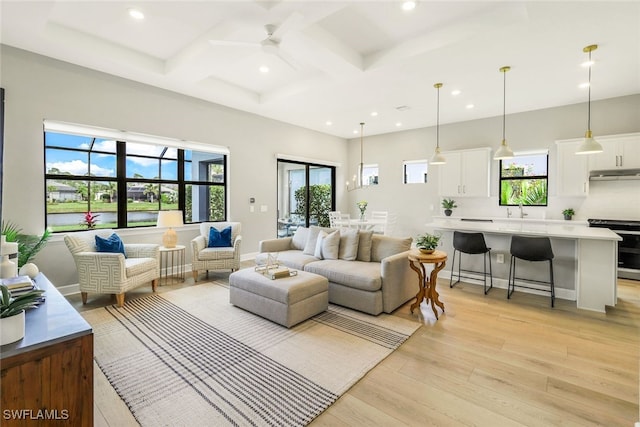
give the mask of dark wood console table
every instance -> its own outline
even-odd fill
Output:
[[[35,278],[38,287],[45,290],[46,301],[37,308],[27,310],[25,336],[22,340],[0,347],[0,362],[1,366],[0,383],[0,406],[2,410],[0,417],[2,426],[48,426],[52,425],[85,426],[93,426],[93,335],[92,328],[49,281],[42,273]]]

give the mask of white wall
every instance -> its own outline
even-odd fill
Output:
[[[0,85],[6,89],[4,166],[2,219],[14,222],[30,233],[42,233],[45,224],[44,193],[44,161],[42,119],[49,119],[144,133],[226,146],[230,148],[229,164],[230,220],[243,222],[242,253],[257,252],[258,241],[276,236],[277,194],[277,170],[276,153],[328,161],[345,165],[347,152],[345,140],[127,80],[12,48],[2,45],[0,61]],[[63,243],[53,240],[39,255],[36,262],[56,285],[77,283],[73,261]],[[125,240],[160,242],[162,232],[146,228],[144,232],[126,230],[122,232]],[[197,231],[195,226],[179,231],[180,244],[186,244]],[[249,213],[249,200],[255,196],[257,206],[266,205],[269,211]],[[337,174],[338,183],[346,181],[340,169]],[[336,198],[345,197],[341,187]]]
[[[506,134],[509,145],[516,151],[539,149],[549,149],[549,201],[547,207],[525,208],[531,218],[542,218],[544,213],[547,219],[562,219],[561,211],[569,206],[576,210],[575,219],[599,218],[620,218],[640,220],[640,181],[591,182],[589,197],[562,198],[556,197],[556,140],[575,138],[584,135],[587,116],[587,103],[509,115],[506,119]],[[424,232],[422,225],[431,221],[432,215],[442,215],[438,190],[437,166],[429,166],[427,184],[402,184],[402,161],[430,158],[435,150],[435,127],[425,128],[367,137],[365,127],[364,150],[364,163],[379,165],[379,185],[348,193],[347,206],[340,209],[356,215],[356,203],[361,200],[369,201],[368,210],[387,210],[399,216],[395,234],[415,236]],[[640,131],[640,94],[592,102],[592,126],[595,136],[628,133]],[[482,147],[497,148],[501,140],[502,116],[440,126],[440,146],[443,151]],[[506,208],[498,206],[498,161],[491,161],[491,198],[456,198],[458,207],[453,213],[458,216],[495,216],[506,217]],[[359,137],[349,141],[349,177],[353,174],[359,161]],[[447,114],[441,110],[443,118]]]
[[[51,119],[230,146],[230,194],[229,219],[243,223],[243,254],[256,252],[258,241],[276,236],[277,180],[276,153],[337,163],[336,183],[343,183],[355,173],[359,157],[359,137],[346,143],[341,139],[112,76],[8,47],[2,46],[0,61],[0,86],[6,88],[5,147],[2,218],[16,223],[29,233],[41,233],[45,223],[42,120]],[[369,210],[387,210],[399,217],[394,234],[416,237],[433,215],[441,215],[440,200],[437,194],[438,177],[434,167],[430,167],[428,184],[402,184],[402,161],[429,158],[435,147],[435,131],[433,127],[367,137],[365,128],[365,163],[379,163],[380,185],[347,193],[342,185],[338,185],[336,199],[337,209],[357,216],[356,201],[369,201]],[[515,150],[546,148],[550,149],[550,199],[548,208],[529,208],[532,217],[541,217],[541,210],[545,210],[548,218],[561,218],[560,211],[569,203],[576,208],[578,219],[613,214],[615,201],[617,216],[640,219],[637,181],[623,184],[602,182],[592,185],[590,197],[559,201],[555,196],[555,140],[579,137],[584,134],[586,119],[586,104],[580,104],[507,116],[507,140]],[[640,132],[640,94],[592,103],[592,125],[595,135]],[[441,125],[441,148],[448,150],[486,146],[496,148],[501,138],[501,116],[487,119]],[[57,286],[77,282],[73,260],[58,237],[50,242],[35,261]],[[458,199],[457,215],[504,215],[504,208],[498,208],[497,191],[497,162],[492,163],[492,198],[488,199]],[[148,229],[122,230],[124,241],[160,242],[161,231]],[[179,243],[186,244],[198,231],[192,226],[179,230]],[[249,197],[256,197],[256,213],[249,213]],[[259,205],[267,205],[268,211],[261,214]],[[442,117],[446,123],[446,112],[442,110]]]

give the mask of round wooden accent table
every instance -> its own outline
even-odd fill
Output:
[[[413,249],[408,256],[410,266],[418,275],[418,282],[419,290],[416,296],[416,301],[411,305],[410,310],[412,314],[415,308],[421,304],[422,300],[426,298],[427,303],[430,303],[437,320],[438,314],[435,305],[439,306],[444,313],[444,305],[439,299],[439,295],[436,289],[437,276],[439,271],[443,269],[446,264],[447,256],[445,252],[437,250],[430,254],[421,253],[418,249]],[[424,264],[429,263],[434,264],[434,268],[431,272],[429,277],[427,278]]]

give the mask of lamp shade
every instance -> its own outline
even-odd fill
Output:
[[[512,158],[514,157],[514,153],[512,149],[507,145],[506,140],[502,140],[501,146],[499,148],[496,152],[494,156],[494,160],[499,160]]]
[[[591,131],[587,131],[585,138],[576,150],[576,154],[590,154],[599,153],[603,151],[602,145],[593,138]]]
[[[164,233],[162,242],[164,247],[168,248],[172,248],[176,247],[177,241],[177,234],[173,228],[181,227],[183,226],[182,211],[177,210],[175,211],[159,211],[158,215],[157,224],[158,227],[168,227],[167,231]]]
[[[434,154],[430,160],[429,163],[432,165],[446,164],[446,158],[442,155],[439,147],[437,147]]]
[[[178,210],[171,211],[158,211],[157,226],[160,227],[170,227],[174,228],[183,226],[183,222],[182,211]]]

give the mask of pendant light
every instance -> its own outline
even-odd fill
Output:
[[[591,94],[591,69],[592,65],[591,56],[591,52],[597,49],[598,45],[590,45],[582,49],[584,53],[588,53],[588,66],[589,70],[588,77],[589,75],[588,88],[588,117],[587,130],[585,134],[585,138],[578,148],[575,154],[588,154],[599,153],[603,151],[603,147],[593,138],[591,129],[590,128]]]
[[[439,144],[439,98],[440,88],[444,85],[441,83],[436,83],[433,87],[437,89],[437,109],[436,132],[436,147],[435,152],[429,163],[433,165],[446,164],[446,158],[441,154]]]
[[[510,70],[510,66],[504,66],[498,70],[503,73],[503,111],[502,140],[501,145],[494,155],[494,159],[497,160],[508,159],[514,157],[514,154],[512,150],[508,145],[505,138],[506,107],[506,72]]]
[[[361,127],[360,134],[360,162],[358,168],[358,175],[353,177],[353,185],[350,186],[348,181],[346,182],[347,190],[350,191],[358,189],[365,188],[363,181],[364,181],[363,174],[364,174],[363,153],[363,130],[365,123],[361,121],[360,126]]]

